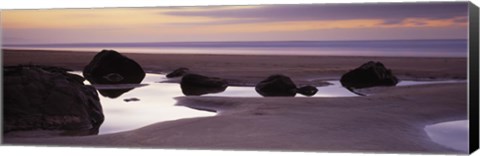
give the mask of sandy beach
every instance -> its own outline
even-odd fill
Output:
[[[76,145],[94,147],[130,147],[153,148],[202,149],[267,150],[274,151],[323,151],[392,153],[457,153],[460,152],[434,143],[427,135],[423,128],[427,125],[448,121],[467,119],[467,83],[452,83],[397,87],[376,87],[369,90],[373,95],[362,97],[334,98],[293,98],[289,97],[247,98],[215,97],[177,97],[177,105],[198,109],[216,111],[218,115],[211,117],[204,117],[162,122],[131,131],[95,136],[69,137],[26,137],[20,134],[11,134],[4,136],[3,143],[10,144],[55,145],[64,146]],[[148,73],[167,73],[180,67],[187,67],[194,73],[224,78],[232,85],[243,86],[251,86],[273,74],[283,74],[289,76],[299,85],[325,85],[324,80],[337,80],[345,73],[369,61],[379,61],[392,70],[395,75],[401,80],[467,80],[467,58],[378,57],[310,56],[281,56],[207,55],[157,54],[141,54],[125,53],[124,55],[138,62]],[[3,65],[33,64],[57,66],[81,71],[96,53],[90,52],[73,52],[22,50],[3,50]]]
[[[196,73],[221,77],[229,80],[231,84],[245,85],[244,83],[254,84],[273,74],[279,73],[287,75],[295,80],[302,81],[309,79],[339,79],[341,75],[359,66],[364,63],[372,60],[384,63],[387,67],[392,69],[395,75],[404,80],[429,79],[466,79],[467,75],[467,67],[466,58],[431,58],[409,57],[374,57],[354,56],[350,57],[340,56],[282,56],[260,55],[256,56],[238,55],[203,55],[181,54],[146,54],[124,53],[124,55],[135,60],[143,67],[146,72],[159,73],[168,73],[180,67],[185,67],[189,68]],[[53,51],[13,50],[4,50],[4,65],[31,64],[36,64],[57,66],[69,68],[73,70],[82,70],[86,64],[88,64],[96,53],[94,52],[81,52],[73,53],[69,52]]]

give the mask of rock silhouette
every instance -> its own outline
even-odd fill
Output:
[[[225,91],[225,90],[228,86],[228,84],[226,80],[220,78],[203,76],[204,75],[192,74],[187,74],[185,75],[184,75],[180,83],[182,91],[183,94],[188,96],[191,95],[201,95],[211,93],[216,93]]]
[[[310,96],[311,96],[315,95],[318,91],[318,89],[316,87],[312,86],[303,86],[305,87],[301,87],[297,89],[297,92],[303,95]]]
[[[145,76],[145,72],[139,64],[133,60],[113,50],[103,50],[94,56],[91,62],[84,68],[83,73],[84,77],[88,80],[93,84],[137,84],[141,82]]]
[[[376,62],[370,61],[357,68],[348,72],[342,76],[340,81],[343,86],[349,89],[365,88],[377,86],[394,86],[398,83],[398,79],[394,76],[391,70],[386,68],[381,62]]]
[[[100,126],[104,120],[104,116],[97,92],[92,86],[87,86],[83,84],[84,79],[80,76],[68,73],[66,69],[55,67],[28,65],[30,66],[16,66],[4,67],[4,133],[20,130],[33,130],[37,129],[50,130],[63,130],[80,132],[83,134],[97,134]]]
[[[299,88],[297,88],[296,84],[287,76],[279,74],[275,74],[277,75],[272,75],[270,76],[266,79],[258,83],[255,87],[256,92],[265,97],[276,96],[288,96],[292,97],[296,95],[298,93],[307,96],[312,96],[316,94],[318,90],[316,87],[312,86],[306,86]]]
[[[295,96],[297,92],[297,88],[293,81],[288,77],[283,75],[271,75],[266,79],[258,83],[255,87],[255,89],[260,95],[265,96]]]
[[[139,84],[143,80],[145,76],[145,72],[139,64],[133,60],[113,50],[103,50],[94,56],[91,62],[84,68],[83,73],[84,77],[92,84]],[[129,91],[134,88],[129,89],[107,90],[98,90],[104,96],[112,98],[116,98],[124,93]]]

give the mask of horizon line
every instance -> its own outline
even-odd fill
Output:
[[[143,44],[154,43],[245,43],[256,42],[254,43],[263,42],[265,43],[270,42],[355,42],[376,41],[430,41],[437,40],[435,41],[448,40],[467,40],[468,42],[468,38],[466,39],[459,38],[455,39],[391,39],[383,40],[379,39],[369,40],[284,40],[274,41],[276,40],[270,41],[254,41],[256,40],[248,41],[178,41],[158,42],[154,42],[150,41],[146,42],[96,42],[98,43],[90,42],[83,42],[61,43],[40,43],[18,44],[0,44],[3,46],[32,46],[65,45],[93,45],[98,44],[96,45],[105,44],[134,44],[139,43]]]

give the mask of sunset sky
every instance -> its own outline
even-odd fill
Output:
[[[195,7],[124,8],[96,9],[66,9],[44,10],[1,10],[1,23],[3,44],[31,44],[54,43],[87,43],[136,42],[177,42],[200,41],[287,41],[298,40],[302,41],[345,40],[384,40],[407,39],[467,39],[468,8],[466,2],[458,2],[454,3],[433,3],[343,4],[287,5],[228,6]]]

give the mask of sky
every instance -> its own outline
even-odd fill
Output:
[[[229,6],[191,7],[160,7],[138,8],[68,9],[25,10],[1,10],[1,23],[3,44],[33,44],[56,43],[101,43],[134,42],[169,42],[222,41],[314,41],[337,40],[370,40],[425,39],[467,39],[468,17],[468,3],[462,2],[449,3],[444,2],[440,3],[380,3],[358,4],[317,4]]]

